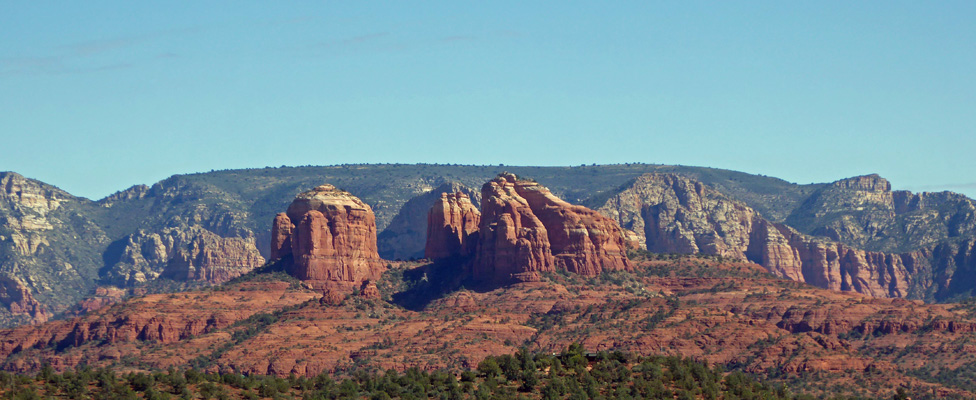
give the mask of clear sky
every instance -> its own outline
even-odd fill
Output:
[[[12,170],[93,200],[138,183],[150,184],[171,175],[222,169],[290,165],[398,162],[531,165],[566,165],[637,162],[707,166],[775,176],[798,183],[822,182],[876,172],[892,181],[895,188],[922,191],[951,190],[976,195],[976,2],[796,1],[434,2],[74,1],[0,1],[0,170]]]

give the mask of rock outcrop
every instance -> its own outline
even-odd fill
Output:
[[[76,316],[84,315],[112,305],[122,301],[128,295],[127,291],[116,287],[105,286],[96,288],[94,295],[79,302],[68,314]]]
[[[556,268],[587,276],[597,276],[604,271],[629,270],[630,265],[627,255],[627,246],[624,233],[616,222],[586,207],[570,204],[552,194],[549,189],[537,183],[529,181],[517,181],[515,185],[516,193],[526,200],[533,212],[545,226]]]
[[[469,195],[459,192],[443,193],[430,209],[428,215],[427,242],[425,248],[425,257],[432,260],[437,260],[461,257],[469,257],[473,255],[477,247],[480,226],[481,214],[471,201]]]
[[[370,300],[381,299],[381,294],[375,282],[369,281],[364,281],[361,286],[359,293],[359,296],[364,299]]]
[[[618,222],[624,228],[632,230],[644,237],[643,247],[652,252],[663,253],[702,253],[742,259],[746,258],[744,252],[748,246],[754,223],[758,220],[756,211],[711,190],[703,184],[675,174],[648,174],[637,178],[632,185],[609,199],[598,211]]]
[[[844,244],[802,234],[787,226],[770,222],[748,207],[732,200],[698,182],[673,174],[647,174],[636,179],[632,185],[609,200],[599,211],[619,222],[623,227],[644,233],[648,251],[663,253],[702,253],[752,261],[762,265],[775,275],[829,289],[858,292],[878,297],[907,297],[910,292],[912,267],[920,263],[917,255],[888,254],[861,250]],[[885,182],[867,179],[851,182],[849,186],[885,189]]]
[[[748,259],[762,265],[775,275],[833,290],[852,291],[878,297],[906,297],[910,294],[911,267],[920,263],[916,254],[889,254],[861,250],[839,243],[804,235],[788,227],[763,220],[757,222],[745,254]]]
[[[472,250],[474,208],[467,203],[464,196],[447,194],[431,209],[428,241],[428,256],[432,258],[465,257],[475,254],[471,269],[474,280],[498,284],[539,280],[541,272],[552,271],[557,268],[588,276],[595,276],[606,270],[624,270],[631,269],[626,254],[627,247],[622,229],[612,220],[584,207],[570,204],[553,195],[547,188],[533,181],[517,179],[514,174],[504,173],[484,185],[481,194],[482,212],[477,233],[477,247]]]
[[[52,315],[46,311],[45,307],[35,300],[30,291],[23,282],[6,274],[0,274],[0,302],[9,309],[12,314],[17,315],[21,315],[29,317],[31,323],[43,323],[50,319]]]
[[[482,214],[479,232],[479,241],[473,268],[473,276],[476,280],[497,283],[537,281],[541,279],[540,272],[554,271],[554,263],[546,228],[540,220],[536,217],[527,201],[516,192],[517,177],[513,174],[502,174],[482,186]]]
[[[275,218],[272,225],[271,241],[270,260],[278,260],[286,255],[290,255],[292,246],[291,237],[295,227],[286,213],[279,213]]]
[[[144,283],[160,277],[181,281],[198,281],[213,284],[222,283],[248,272],[262,265],[265,261],[258,251],[254,237],[223,237],[199,226],[192,226],[181,228],[167,228],[159,232],[140,231],[119,242],[119,248],[116,261],[107,270],[105,280],[117,286],[129,286]]]
[[[322,185],[297,196],[284,215],[275,217],[271,253],[280,258],[290,254],[292,258],[289,273],[302,280],[310,282],[313,287],[323,288],[335,284],[358,284],[366,280],[377,280],[384,270],[384,265],[377,252],[375,218],[369,205],[354,196],[331,185]]]
[[[378,251],[381,257],[390,260],[405,260],[428,257],[425,255],[429,225],[429,212],[434,205],[441,202],[441,193],[460,193],[466,195],[476,211],[481,194],[460,183],[451,181],[443,184],[430,191],[416,196],[405,202],[396,215],[390,222],[377,236]]]
[[[857,248],[892,253],[902,253],[933,246],[946,240],[967,239],[976,236],[976,202],[964,196],[950,192],[932,193],[913,193],[905,191],[892,191],[890,182],[877,175],[868,175],[839,180],[817,190],[789,215],[785,223],[803,233],[825,237]]]

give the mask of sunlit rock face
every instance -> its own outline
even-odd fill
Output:
[[[377,251],[375,217],[369,205],[356,197],[331,185],[323,185],[298,195],[289,207],[287,213],[277,215],[273,221],[271,254],[278,259],[291,255],[290,274],[315,286],[325,287],[334,284],[356,284],[369,280],[377,280],[385,269]]]
[[[608,270],[629,270],[631,266],[626,256],[627,247],[623,231],[613,220],[585,207],[572,205],[556,197],[546,188],[533,181],[519,179],[513,174],[505,173],[486,183],[482,189],[482,212],[472,273],[476,280],[498,283],[535,281],[540,280],[540,273],[560,269],[588,276],[594,276]]]

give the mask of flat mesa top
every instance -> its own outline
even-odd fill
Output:
[[[348,192],[338,189],[334,185],[328,184],[324,184],[296,196],[288,209],[287,214],[293,221],[300,219],[303,214],[312,210],[325,211],[342,209],[349,210],[364,210],[372,212],[370,206],[357,197]]]

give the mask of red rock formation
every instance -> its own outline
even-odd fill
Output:
[[[345,299],[345,295],[334,289],[328,289],[324,291],[323,296],[319,300],[320,304],[330,306],[334,306],[341,305]]]
[[[755,232],[747,255],[764,266],[774,274],[794,280],[833,290],[852,291],[878,297],[904,297],[908,295],[910,273],[906,266],[921,262],[922,257],[914,253],[890,254],[860,250],[843,244],[803,235],[788,227],[773,224],[763,220],[755,224],[759,229]]]
[[[482,215],[479,234],[479,242],[472,274],[476,280],[499,283],[537,281],[541,278],[538,272],[553,271],[554,265],[546,228],[534,214],[529,205],[515,190],[516,178],[514,174],[502,174],[482,186]]]
[[[468,195],[460,192],[453,193],[442,193],[440,198],[431,208],[428,215],[428,222],[427,241],[425,249],[425,257],[432,260],[444,259],[456,257],[468,257],[474,254],[476,248],[481,214],[471,202]]]
[[[83,315],[117,303],[123,300],[127,294],[125,290],[114,287],[103,287],[96,288],[95,295],[79,302],[70,312],[73,315]]]
[[[515,190],[529,205],[532,211],[545,226],[556,267],[587,276],[598,276],[602,271],[623,270],[631,270],[630,263],[626,255],[627,246],[622,229],[612,220],[586,207],[570,204],[555,196],[546,187],[530,181],[516,181]]]
[[[50,319],[51,315],[46,310],[32,295],[30,291],[23,282],[16,278],[4,274],[0,276],[0,303],[4,304],[13,314],[28,315],[31,319],[30,323],[43,323]]]
[[[291,255],[292,250],[291,237],[294,227],[292,222],[286,213],[279,213],[275,218],[272,225],[271,244],[270,259],[275,260],[279,259],[287,255]]]
[[[384,270],[384,265],[377,252],[375,217],[370,207],[359,199],[330,185],[323,185],[297,196],[288,209],[287,215],[275,217],[273,250],[279,257],[287,253],[284,249],[284,243],[290,242],[293,261],[289,271],[293,276],[311,283],[313,287],[324,287],[332,284],[359,283],[365,280],[377,280]],[[287,234],[288,226],[293,221],[298,221],[291,234]]]
[[[366,299],[381,299],[381,294],[378,288],[374,282],[370,281],[364,281],[361,287],[359,294],[360,297]]]
[[[630,263],[626,256],[627,244],[624,231],[612,220],[590,209],[570,204],[553,195],[547,188],[532,181],[519,181],[514,174],[504,173],[482,187],[482,215],[475,261],[472,268],[475,279],[497,283],[536,281],[540,279],[539,272],[551,271],[557,268],[588,276],[594,276],[608,270],[630,270]],[[441,212],[436,205],[432,212],[431,221],[440,221],[434,214]],[[453,232],[461,228],[455,226]]]

